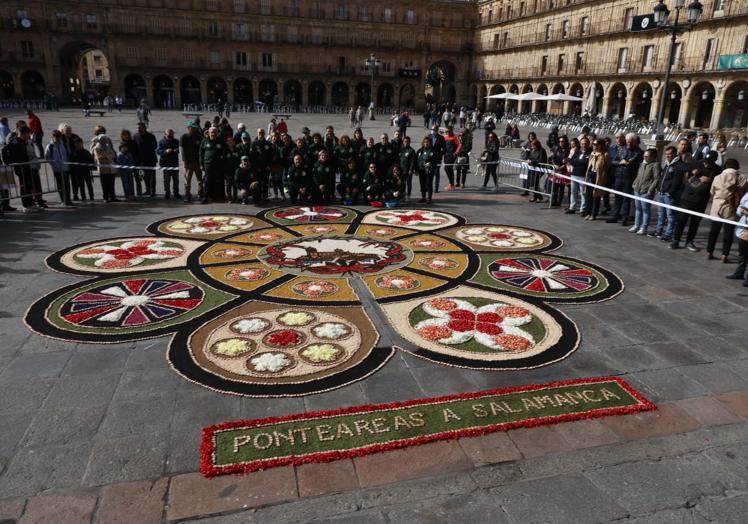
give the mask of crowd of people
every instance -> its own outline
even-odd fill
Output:
[[[179,139],[171,128],[157,139],[140,117],[135,134],[123,129],[116,144],[101,124],[88,144],[64,122],[54,130],[48,143],[44,145],[42,124],[32,110],[11,129],[6,118],[0,119],[0,144],[3,164],[15,164],[0,171],[0,212],[13,211],[8,192],[17,177],[24,212],[35,212],[47,207],[41,188],[39,160],[46,160],[53,172],[62,203],[69,207],[94,198],[92,171],[97,170],[105,202],[119,202],[118,193],[126,200],[156,197],[157,173],[162,173],[164,198],[263,205],[272,198],[297,204],[342,203],[346,205],[394,206],[411,199],[416,174],[420,185],[420,203],[430,204],[440,188],[442,168],[447,178],[446,191],[465,188],[478,110],[431,106],[427,110],[430,133],[412,146],[408,131],[413,130],[408,112],[393,116],[394,134],[367,138],[359,126],[362,111],[351,109],[352,135],[337,136],[332,126],[317,134],[305,127],[297,138],[290,135],[286,121],[272,119],[266,128],[257,129],[253,137],[241,122],[234,131],[227,118],[218,116],[209,122],[191,121]],[[687,138],[665,149],[661,159],[656,149],[641,149],[638,135],[618,133],[614,138],[597,137],[586,127],[579,136],[570,138],[553,129],[544,146],[533,132],[529,133],[520,153],[527,168],[523,186],[532,203],[544,202],[543,195],[550,195],[551,207],[564,207],[567,214],[577,214],[590,222],[605,217],[607,223],[620,223],[633,233],[661,239],[673,250],[683,246],[693,252],[699,251],[694,242],[702,217],[673,208],[705,214],[715,218],[711,223],[706,250],[708,258],[714,260],[720,233],[722,237],[720,259],[728,263],[734,239],[738,238],[740,261],[730,278],[743,279],[747,288],[748,229],[718,220],[748,222],[748,184],[736,159],[727,157],[724,141],[716,140],[717,148],[711,150],[708,135],[701,134],[693,145]],[[486,119],[486,146],[479,160],[484,173],[482,189],[492,180],[497,191],[501,144],[492,119]],[[518,126],[507,124],[503,137],[519,138]],[[184,196],[180,192],[180,157],[183,170]],[[648,199],[660,204],[654,213]],[[116,189],[115,179],[120,178],[121,190]]]

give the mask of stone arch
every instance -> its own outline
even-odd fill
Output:
[[[603,86],[598,82],[593,82],[589,88],[584,103],[584,110],[592,116],[602,114],[602,107],[604,94],[605,92]],[[591,104],[589,102],[589,90],[594,91],[594,98]]]
[[[416,93],[415,88],[411,83],[407,83],[402,85],[400,89],[399,104],[401,108],[415,107]]]
[[[544,100],[536,100],[535,103],[535,108],[536,112],[541,113],[548,113],[548,101]],[[549,91],[546,84],[540,84],[537,88],[536,93],[543,95],[548,95]]]
[[[349,106],[349,87],[347,83],[342,81],[338,81],[333,84],[331,88],[331,105],[339,107]]]
[[[532,113],[533,101],[531,100],[527,100],[523,101],[519,104],[519,111],[522,113]],[[521,94],[532,93],[533,89],[532,85],[526,84],[522,87]]]
[[[488,99],[487,102],[487,110],[491,111],[495,111],[499,108],[503,109],[506,105],[506,102],[504,100],[496,99]],[[489,96],[505,93],[506,89],[501,85],[493,85],[489,91]]]
[[[739,128],[748,126],[748,81],[740,80],[732,83],[726,87],[724,96],[725,102],[725,108],[720,119],[716,126],[717,127]]]
[[[515,100],[508,99],[504,102],[505,104],[506,111],[514,112],[518,112],[519,106],[519,102]],[[512,84],[509,88],[508,92],[512,94],[519,94],[519,88],[517,84]]]
[[[233,83],[233,90],[234,102],[238,104],[253,104],[253,87],[251,81],[244,77],[238,77]]]
[[[174,84],[172,78],[167,75],[161,74],[163,75],[158,75],[152,80],[153,92],[153,106],[159,108],[170,108],[174,107],[175,99]]]
[[[146,88],[146,83],[143,77],[138,74],[129,74],[124,79],[124,99],[135,105],[139,105],[141,101],[146,98],[147,89]]]
[[[320,81],[313,81],[309,83],[308,92],[308,106],[324,106],[326,99],[326,88],[324,83]]]
[[[653,119],[651,114],[653,94],[654,92],[652,86],[647,82],[641,82],[635,86],[632,92],[633,102],[631,106],[631,111],[637,118],[645,120]]]
[[[207,103],[211,104],[218,103],[222,103],[226,101],[228,96],[228,87],[226,82],[223,78],[217,77],[211,77],[207,82]]]
[[[628,92],[624,84],[617,82],[610,87],[608,94],[608,110],[606,116],[611,117],[624,118],[625,114],[626,100]]]
[[[473,108],[479,107],[478,106],[478,86],[473,84],[470,88],[469,103],[468,105]]]
[[[585,102],[584,98],[585,96],[585,92],[584,88],[580,82],[575,82],[570,85],[569,91],[569,95],[576,96],[583,99],[580,101],[569,101],[569,114],[574,115],[581,116]]]
[[[378,107],[390,107],[394,106],[394,100],[395,90],[391,83],[384,83],[378,84],[376,102]]]
[[[12,75],[4,70],[0,70],[0,99],[10,99],[15,98],[15,83]]]
[[[482,110],[480,111],[485,111],[487,106],[488,101],[486,97],[488,96],[488,89],[486,85],[482,85],[480,89],[480,93],[478,103],[478,107]]]
[[[266,105],[270,110],[273,106],[278,96],[278,88],[276,82],[271,79],[263,79],[258,86],[258,99]]]
[[[712,127],[711,122],[716,91],[712,83],[704,80],[695,84],[690,90],[688,100],[688,111],[685,123],[697,128],[707,128]]]
[[[188,75],[181,78],[180,83],[180,96],[183,104],[202,104],[202,99],[201,88],[199,80],[196,77]]]
[[[111,88],[111,76],[108,59],[104,50],[94,43],[76,40],[68,43],[59,48],[58,54],[59,58],[61,81],[63,88],[63,101],[67,103],[80,103],[87,95],[94,94],[101,98],[107,95]],[[140,98],[146,98],[145,90]]]
[[[296,107],[302,104],[303,98],[303,88],[300,82],[292,79],[285,82],[283,86],[283,103]]]
[[[454,93],[454,89],[450,89],[450,87],[454,88],[457,68],[453,63],[445,60],[441,60],[434,63],[428,67],[425,82],[425,94],[427,102],[432,103],[441,103],[447,101],[449,95]],[[454,95],[451,100],[454,101]]]
[[[682,88],[676,81],[668,85],[665,103],[665,110],[663,114],[663,119],[670,123],[678,123],[680,112],[682,104],[683,92]]]
[[[355,105],[359,105],[367,108],[371,100],[371,87],[369,83],[361,82],[356,85],[355,92]]]

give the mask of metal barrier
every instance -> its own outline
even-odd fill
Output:
[[[9,199],[13,200],[28,197],[32,198],[39,195],[52,194],[59,194],[56,178],[50,163],[45,160],[36,160],[31,162],[0,165],[0,170],[9,175],[7,181],[13,180],[13,184],[9,184],[3,189],[7,189],[9,193]],[[21,184],[18,176],[15,172],[15,166],[31,166],[32,185],[31,192],[25,193],[21,193]]]

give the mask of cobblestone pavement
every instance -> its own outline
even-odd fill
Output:
[[[72,210],[55,208],[37,215],[7,214],[1,219],[0,292],[0,522],[158,522],[202,519],[206,522],[464,522],[745,522],[748,498],[748,290],[723,278],[735,266],[707,261],[704,252],[670,251],[661,242],[632,235],[619,225],[592,223],[529,203],[516,194],[491,195],[471,189],[437,195],[435,207],[478,221],[510,223],[552,231],[566,241],[560,253],[595,262],[619,274],[627,286],[624,293],[608,303],[558,307],[578,323],[583,344],[568,360],[530,371],[492,372],[448,368],[399,353],[374,376],[332,392],[295,399],[253,399],[219,395],[182,380],[170,370],[165,358],[165,339],[107,346],[66,343],[32,335],[20,320],[27,307],[40,296],[76,279],[47,270],[42,261],[49,253],[80,242],[142,233],[145,225],[169,216],[210,211],[248,212],[253,208],[223,205],[198,206],[160,200],[106,206],[101,203]],[[431,444],[325,464],[277,468],[244,476],[226,476],[207,481],[197,473],[200,428],[218,422],[600,375],[619,375],[659,405],[656,412],[575,422]],[[331,122],[341,130],[348,125],[343,116],[301,115],[290,120],[292,134],[305,124],[316,130]],[[97,121],[76,115],[41,113],[48,130],[53,121],[67,119],[81,135]],[[134,127],[133,115],[104,117],[112,136],[124,126]],[[155,128],[182,126],[182,115],[155,113]],[[232,118],[256,128],[268,115]],[[696,243],[703,247],[708,226],[704,225]],[[385,127],[366,127],[367,135]]]

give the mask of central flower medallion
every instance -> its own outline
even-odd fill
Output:
[[[408,264],[413,260],[413,252],[407,247],[395,241],[381,240],[361,236],[347,235],[333,235],[318,237],[307,237],[279,242],[263,248],[258,254],[258,258],[269,267],[287,273],[301,275],[323,275],[327,277],[345,278],[374,275],[391,272]]]

